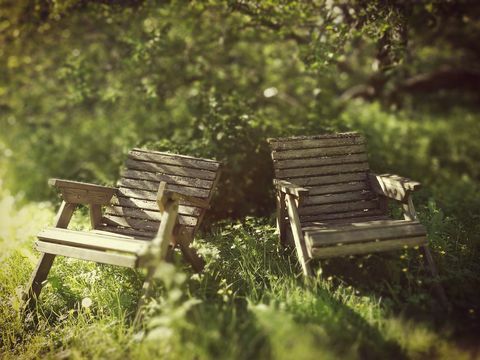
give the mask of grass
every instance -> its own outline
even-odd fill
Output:
[[[454,274],[470,284],[450,284],[448,276],[443,279],[449,293],[459,292],[462,296],[452,298],[455,312],[447,317],[429,291],[428,277],[416,250],[324,262],[313,281],[304,282],[293,254],[280,249],[271,219],[246,218],[243,222],[219,222],[211,232],[197,239],[196,246],[208,262],[204,273],[194,274],[177,253],[173,264],[163,264],[158,273],[154,298],[149,305],[144,328],[137,332],[130,326],[142,284],[143,273],[115,267],[57,257],[36,310],[39,320],[35,326],[30,316],[24,322],[20,295],[39,255],[31,248],[37,231],[53,220],[54,212],[50,204],[28,203],[23,205],[3,190],[0,202],[0,215],[2,219],[0,234],[0,356],[6,359],[51,358],[52,359],[108,358],[108,359],[142,358],[191,359],[262,359],[405,358],[469,359],[479,356],[474,333],[477,323],[476,293],[461,290],[472,284],[468,271],[475,271],[474,265],[464,262],[465,274]],[[431,204],[420,207],[422,219],[433,235],[434,254],[443,275],[445,269],[459,259],[441,256],[442,239],[449,221],[439,221],[438,210]],[[80,215],[72,226],[81,229],[87,221]]]

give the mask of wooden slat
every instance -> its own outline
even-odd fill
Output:
[[[267,141],[270,145],[274,143],[292,142],[300,140],[325,139],[335,139],[353,137],[362,136],[357,132],[335,132],[333,133],[327,133],[311,135],[300,135],[285,137],[272,138],[268,138]]]
[[[117,192],[117,195],[120,199],[120,196],[127,197],[135,199],[151,201],[156,201],[156,195],[157,195],[156,191],[149,191],[137,189],[121,187],[120,186]]]
[[[101,205],[108,204],[113,195],[113,191],[106,192],[104,191],[89,190],[70,188],[66,187],[64,188],[60,188],[61,195],[63,200],[69,203],[76,204],[92,204]]]
[[[149,191],[130,188],[120,187],[117,193],[117,199],[124,198],[130,198],[136,200],[151,202],[156,202],[157,193],[153,191]],[[195,209],[195,211],[199,211],[201,217],[203,213],[204,215],[205,210],[196,206],[192,206],[190,202],[186,200],[180,199],[180,206],[185,206],[184,210],[186,215],[189,215],[187,208]],[[210,195],[207,199],[211,199],[212,191]],[[192,213],[193,216],[196,216],[196,213]]]
[[[151,232],[156,233],[158,230],[160,223],[159,221],[146,220],[142,219],[120,216],[108,214],[103,217],[104,221],[106,221],[106,225],[113,226],[118,226],[130,228],[147,232]],[[183,227],[188,228],[193,228],[193,226],[188,224],[184,224],[180,223],[183,222],[179,216],[179,222]]]
[[[293,159],[317,157],[340,155],[352,154],[359,153],[365,153],[365,145],[352,145],[350,146],[340,146],[320,148],[306,149],[297,150],[275,151],[272,152],[272,156],[274,160]]]
[[[122,177],[132,179],[136,179],[154,181],[164,181],[168,183],[168,184],[181,185],[192,187],[196,187],[206,189],[210,189],[213,183],[213,181],[189,177],[164,174],[152,172],[144,171],[132,170],[128,169],[122,172]]]
[[[319,134],[311,135],[299,135],[286,137],[270,138],[267,139],[268,143],[282,141],[280,142],[287,141],[292,141],[306,139],[325,139],[334,138],[353,137],[361,135],[358,132],[354,131],[351,131],[347,132],[335,132]]]
[[[362,181],[366,181],[367,175],[365,172],[357,172],[353,173],[348,173],[342,174],[328,175],[313,177],[308,177],[295,179],[294,184],[305,187],[323,185],[328,185],[342,183],[357,182]]]
[[[156,234],[156,232],[150,231],[144,231],[138,230],[131,228],[124,228],[116,226],[112,226],[103,224],[95,231],[102,231],[110,233],[123,235],[126,236],[132,236],[138,239],[147,240],[151,240]]]
[[[302,267],[302,270],[305,276],[310,276],[313,274],[309,261],[310,257],[307,250],[304,239],[298,214],[294,196],[289,194],[284,195],[286,199],[287,211],[289,216],[290,223],[297,253],[298,259]]]
[[[137,257],[133,255],[129,255],[110,253],[98,250],[86,249],[41,241],[36,241],[36,249],[41,252],[69,257],[101,263],[134,268],[136,265]]]
[[[355,136],[344,137],[328,138],[313,138],[295,139],[291,139],[287,141],[279,141],[271,140],[270,145],[271,149],[277,151],[300,149],[318,148],[327,147],[347,145],[356,145],[365,143],[365,138],[360,135]]]
[[[139,199],[120,196],[115,196],[112,200],[111,204],[123,207],[136,208],[148,210],[153,211],[159,211],[157,201],[149,200],[145,200]],[[185,215],[193,216],[198,217],[202,213],[202,209],[196,207],[185,205],[179,205],[179,213]]]
[[[122,216],[108,215],[103,215],[103,221],[108,225],[128,227],[139,230],[149,232],[157,232],[160,223],[157,221],[144,220],[131,218],[126,218]]]
[[[319,230],[310,230],[305,232],[305,238],[312,247],[318,247],[339,244],[346,244],[373,241],[381,241],[389,239],[394,239],[421,236],[425,236],[426,234],[425,228],[419,223],[408,223],[399,224],[378,226],[372,225],[368,227],[357,227],[353,226],[347,227],[328,227],[327,229]]]
[[[130,157],[126,160],[125,164],[126,168],[160,173],[180,176],[184,176],[191,177],[208,180],[214,180],[216,173],[212,171],[197,169],[189,168],[185,167],[159,163],[153,162],[148,162],[136,160]]]
[[[341,193],[357,191],[365,190],[369,190],[369,185],[364,181],[359,182],[347,183],[341,183],[329,185],[325,185],[312,187],[309,187],[309,196],[322,195]]]
[[[331,233],[341,231],[356,231],[360,229],[372,229],[390,227],[394,227],[412,225],[419,225],[424,226],[418,221],[412,221],[393,219],[383,219],[385,220],[373,221],[361,221],[338,225],[333,226],[328,224],[321,226],[303,227],[304,231],[309,231],[311,235],[318,232],[321,233]]]
[[[219,169],[220,163],[214,160],[201,158],[197,158],[184,155],[161,152],[136,148],[129,152],[129,157],[140,160],[145,161],[151,161],[159,163],[174,165],[185,167],[208,170],[215,172]]]
[[[312,196],[307,196],[302,203],[303,206],[326,204],[357,201],[362,200],[369,200],[374,199],[376,195],[374,193],[366,191],[358,191],[354,192],[349,192],[337,194],[318,195]]]
[[[276,177],[279,178],[293,179],[298,178],[313,176],[333,174],[348,173],[354,172],[365,171],[369,170],[369,165],[365,162],[361,163],[343,164],[323,166],[303,168],[290,169],[282,170],[276,170]]]
[[[303,230],[307,231],[312,228],[324,227],[329,226],[341,224],[346,224],[362,222],[389,220],[388,216],[384,215],[377,215],[375,216],[369,215],[365,216],[362,216],[350,218],[342,218],[326,220],[322,220],[306,222],[302,222]]]
[[[119,180],[118,185],[120,187],[124,187],[129,188],[149,191],[156,192],[158,188],[160,182],[122,178]],[[169,184],[167,188],[169,190],[177,192],[181,194],[203,198],[205,198],[209,196],[210,191],[205,189],[176,185]]]
[[[385,214],[379,209],[367,209],[367,211],[361,210],[352,211],[340,213],[331,213],[319,214],[305,215],[301,217],[302,224],[303,223],[319,221],[324,222],[331,220],[341,219],[358,218],[369,216],[379,216]]]
[[[300,208],[299,211],[300,216],[305,215],[319,214],[326,213],[341,213],[350,211],[354,210],[378,208],[378,201],[356,201],[358,202],[333,204],[321,205],[305,206]]]
[[[128,227],[122,227],[107,225],[102,225],[99,229],[106,232],[128,236],[134,236],[136,239],[149,240],[153,239],[156,235],[156,232],[148,231],[143,231],[135,229]],[[187,226],[182,226],[182,232],[187,236],[193,237],[195,231],[195,227]]]
[[[100,223],[102,216],[102,210],[101,205],[95,204],[91,204],[89,207],[90,216],[90,220],[92,229],[95,229]]]
[[[276,214],[277,228],[279,235],[281,244],[285,247],[287,246],[287,241],[286,243],[287,238],[286,233],[287,235],[287,223],[286,218],[287,220],[286,198],[285,193],[277,190],[276,195],[277,209]]]
[[[110,235],[88,232],[54,228],[47,228],[39,233],[37,236],[41,241],[63,244],[71,246],[96,249],[101,250],[109,250],[132,253],[134,254],[143,249],[146,245],[145,241],[116,236],[112,234]]]
[[[104,224],[100,224],[100,229],[93,229],[88,231],[89,233],[109,236],[113,236],[117,238],[130,239],[131,239],[145,243],[146,243],[146,241],[144,237],[134,237],[136,236],[122,234],[109,232],[104,230]]]
[[[318,259],[342,256],[346,256],[372,253],[376,252],[389,251],[407,248],[426,244],[426,236],[421,236],[419,237],[412,237],[401,239],[379,241],[377,242],[364,243],[349,245],[328,247],[312,248],[311,251],[313,257]]]
[[[147,210],[116,206],[110,206],[106,209],[105,213],[110,215],[128,217],[146,220],[159,221],[161,220],[161,213],[158,211],[151,211]],[[178,222],[183,225],[195,226],[197,223],[197,217],[190,216],[181,214],[178,214]]]
[[[279,169],[279,170],[296,168],[309,167],[329,165],[340,164],[354,163],[361,162],[366,162],[368,159],[367,154],[363,153],[355,154],[335,156],[298,159],[283,160],[275,161],[274,164],[275,169]]]
[[[51,178],[48,182],[50,186],[54,186],[60,188],[68,188],[75,189],[92,191],[96,191],[105,193],[111,197],[114,193],[116,189],[112,187],[94,184],[76,181],[63,179]]]

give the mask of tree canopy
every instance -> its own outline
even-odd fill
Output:
[[[116,177],[127,148],[136,145],[183,151],[194,155],[213,156],[227,163],[220,190],[228,195],[217,213],[218,217],[270,212],[272,201],[267,195],[271,182],[271,166],[265,141],[268,136],[312,133],[349,128],[338,120],[355,99],[380,103],[385,110],[405,109],[415,111],[425,108],[438,113],[459,105],[474,109],[479,105],[480,5],[471,1],[260,1],[138,1],[105,1],[65,0],[61,1],[11,0],[0,4],[0,66],[5,70],[0,74],[1,148],[9,174],[5,182],[16,191],[24,191],[30,199],[43,199],[50,194],[45,184],[46,177],[57,176],[108,183]],[[461,170],[474,177],[479,175],[467,166]]]

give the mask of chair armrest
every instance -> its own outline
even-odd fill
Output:
[[[273,181],[275,186],[277,190],[286,194],[292,195],[300,199],[301,198],[307,196],[309,192],[310,191],[306,188],[301,187],[295,184],[285,180],[281,180],[275,179]]]
[[[53,178],[48,181],[49,185],[56,187],[60,192],[62,197],[65,202],[75,204],[104,205],[109,204],[111,199],[117,190],[116,188],[92,184],[68,180],[58,179]]]
[[[371,173],[369,175],[369,180],[373,191],[380,195],[402,202],[407,202],[409,196],[411,192],[415,191],[421,188],[421,184],[420,183],[401,176],[390,174],[384,174],[378,175]]]
[[[165,206],[168,201],[180,201],[205,209],[210,209],[210,204],[208,200],[203,199],[192,196],[181,194],[172,190],[167,190],[167,182],[161,182],[158,189],[157,194],[157,202],[160,210],[162,213],[165,209]]]

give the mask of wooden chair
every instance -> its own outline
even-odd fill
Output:
[[[165,259],[169,244],[179,246],[184,256],[197,272],[203,269],[203,261],[190,246],[192,240],[210,203],[211,198],[220,173],[220,163],[216,161],[141,149],[134,149],[129,152],[124,171],[115,188],[59,179],[50,179],[49,184],[57,188],[61,194],[63,201],[57,215],[54,226],[41,231],[35,244],[37,249],[42,255],[31,277],[26,290],[26,300],[30,309],[34,306],[54,260],[57,255],[133,268],[144,266],[148,269],[144,290],[146,297],[151,277],[159,260]],[[92,231],[77,231],[66,229],[74,211],[80,204],[89,205]]]
[[[274,164],[277,201],[277,223],[281,242],[284,246],[293,241],[304,275],[312,275],[311,260],[401,249],[418,246],[422,248],[432,275],[436,278],[437,272],[428,246],[425,228],[418,221],[412,200],[412,192],[420,188],[420,183],[398,176],[389,174],[377,175],[370,172],[367,157],[364,137],[356,133],[340,133],[324,135],[269,139]],[[389,199],[400,202],[404,212],[404,220],[391,220],[387,213],[387,203]],[[436,287],[442,302],[447,302],[442,288],[437,283]]]

